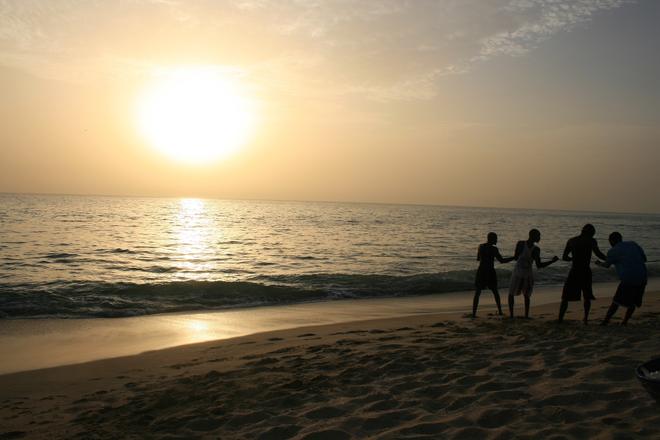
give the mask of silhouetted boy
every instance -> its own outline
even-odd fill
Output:
[[[510,317],[513,318],[514,302],[514,297],[523,293],[525,302],[525,318],[529,318],[530,298],[533,290],[534,280],[532,263],[536,263],[537,268],[544,268],[559,260],[555,255],[552,260],[544,262],[540,261],[540,248],[535,245],[541,238],[540,232],[536,229],[529,230],[529,238],[525,241],[519,241],[516,246],[514,258],[517,262],[513,271],[511,281],[508,299]]]
[[[477,270],[475,282],[475,292],[474,296],[472,317],[476,317],[476,312],[478,307],[480,295],[482,290],[488,288],[493,292],[499,315],[502,315],[501,303],[500,296],[498,292],[498,284],[497,275],[494,266],[495,259],[501,263],[507,263],[513,260],[513,257],[503,258],[496,246],[498,237],[496,233],[490,232],[487,236],[487,242],[480,245],[478,249],[477,258],[479,262],[479,266]]]
[[[618,232],[613,232],[609,237],[609,241],[612,247],[608,252],[605,263],[597,262],[595,263],[604,267],[608,267],[613,264],[616,268],[617,273],[620,279],[620,283],[617,289],[616,293],[604,319],[601,325],[607,325],[612,317],[615,313],[620,305],[627,308],[627,310],[621,325],[626,325],[636,308],[641,306],[644,293],[647,281],[646,256],[643,250],[638,244],[633,241],[622,241],[622,235]]]
[[[599,258],[603,260],[607,258],[599,249],[596,241],[594,237],[596,231],[593,225],[587,223],[582,229],[581,234],[568,240],[562,258],[565,261],[570,261],[572,265],[564,285],[558,320],[562,322],[568,306],[568,301],[580,301],[583,293],[584,299],[584,316],[583,320],[584,324],[588,324],[588,318],[591,306],[591,301],[595,299],[592,288],[592,273],[590,267],[592,252]]]

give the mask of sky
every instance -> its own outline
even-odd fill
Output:
[[[653,0],[325,0],[124,0],[120,1],[32,0],[0,0],[0,192],[97,194],[254,199],[349,201],[660,213],[660,172],[660,2]],[[238,151],[219,160],[190,164],[164,155],[139,130],[136,113],[141,98],[163,72],[185,66],[211,68],[230,79],[251,104],[253,123]],[[216,117],[219,131],[231,125],[225,114]]]

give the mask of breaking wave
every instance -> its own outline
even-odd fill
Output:
[[[394,297],[435,294],[473,289],[474,269],[445,272],[402,276],[374,274],[318,274],[265,276],[244,281],[182,281],[163,283],[142,283],[72,282],[62,281],[38,284],[34,283],[13,284],[0,282],[0,318],[66,318],[121,317],[173,312],[216,310],[234,308],[356,298]],[[566,275],[566,268],[550,268],[538,272],[537,283],[543,285],[560,284]],[[594,268],[594,281],[613,281],[617,278],[612,270]],[[511,271],[498,269],[499,280],[502,287],[508,286]],[[649,276],[660,276],[660,265],[649,265]]]

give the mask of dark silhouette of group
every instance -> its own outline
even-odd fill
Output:
[[[569,303],[583,300],[584,310],[583,323],[588,324],[591,302],[594,298],[592,284],[591,260],[593,253],[600,259],[595,264],[605,267],[615,266],[620,282],[610,307],[601,325],[607,325],[620,306],[627,308],[622,325],[626,325],[636,308],[641,306],[642,300],[647,282],[646,257],[642,248],[633,241],[624,241],[620,232],[612,232],[609,237],[611,248],[606,255],[600,251],[595,237],[596,229],[592,224],[586,224],[579,235],[568,240],[561,259],[572,263],[563,287],[558,322],[563,322]],[[533,264],[539,269],[547,267],[560,259],[556,256],[544,262],[540,256],[540,249],[537,244],[541,239],[541,233],[536,229],[531,229],[529,233],[528,239],[519,241],[516,245],[513,257],[503,257],[496,246],[498,237],[493,231],[487,234],[487,242],[479,246],[477,256],[479,263],[476,275],[472,317],[476,317],[481,291],[488,288],[493,292],[499,315],[503,315],[498,287],[497,275],[494,265],[495,260],[501,263],[516,261],[512,274],[509,289],[508,302],[510,318],[514,317],[515,296],[523,295],[525,307],[525,318],[529,318],[530,302],[534,284]]]

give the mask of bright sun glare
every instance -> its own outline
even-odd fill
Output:
[[[154,148],[176,160],[191,163],[203,163],[224,158],[239,149],[247,140],[253,129],[254,119],[254,110],[251,102],[242,91],[239,83],[218,69],[201,67],[172,69],[160,73],[155,82],[145,90],[138,103],[138,124],[140,132]]]

